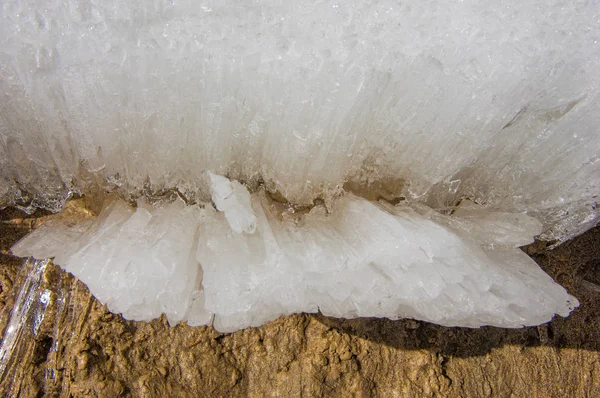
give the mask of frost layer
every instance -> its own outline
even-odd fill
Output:
[[[324,206],[315,206],[308,213],[295,211],[269,199],[263,190],[251,196],[241,184],[221,178],[212,178],[216,207],[185,206],[181,200],[153,208],[140,201],[136,210],[119,200],[109,203],[97,218],[74,226],[59,222],[47,222],[12,248],[14,255],[42,258],[55,256],[55,261],[87,284],[93,294],[114,311],[134,320],[151,320],[164,312],[172,324],[186,319],[190,325],[204,325],[212,321],[217,330],[228,332],[250,326],[258,326],[279,316],[299,312],[317,312],[336,317],[387,317],[393,319],[408,317],[450,326],[478,327],[484,325],[515,327],[540,324],[551,319],[555,313],[565,316],[579,303],[539,268],[535,262],[516,247],[532,241],[541,229],[541,223],[523,214],[510,214],[463,206],[452,216],[444,216],[418,204],[417,211],[407,206],[373,202],[348,194],[338,199],[333,213],[329,214]],[[238,205],[220,207],[219,201],[233,194]],[[251,213],[254,228],[243,232],[239,227],[247,222]],[[223,186],[228,195],[216,195]]]
[[[59,209],[69,191],[86,191],[101,180],[126,194],[139,191],[149,181],[154,189],[177,188],[189,199],[209,199],[201,177],[204,169],[252,183],[261,180],[295,204],[308,204],[319,195],[329,201],[347,180],[361,183],[396,182],[393,195],[414,198],[435,208],[450,206],[465,196],[507,213],[527,211],[543,221],[546,239],[564,240],[598,223],[597,197],[600,192],[600,50],[600,8],[595,1],[534,0],[497,2],[465,1],[346,1],[338,3],[309,1],[242,3],[236,1],[198,2],[92,0],[63,2],[4,0],[0,14],[0,202]]]

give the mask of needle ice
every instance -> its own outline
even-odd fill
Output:
[[[107,192],[139,205],[134,209],[122,202],[105,200],[100,216],[77,225],[46,224],[15,248],[16,253],[50,257],[85,281],[95,295],[111,309],[133,319],[149,319],[165,312],[172,322],[213,323],[223,331],[258,324],[283,313],[318,310],[335,316],[408,316],[449,325],[518,325],[546,322],[555,312],[565,316],[577,302],[545,275],[517,248],[537,236],[556,245],[586,231],[600,221],[600,7],[594,2],[567,2],[560,0],[483,1],[344,1],[244,2],[224,0],[200,6],[194,1],[144,1],[92,0],[53,2],[4,0],[0,12],[0,207],[14,205],[30,212],[40,207],[58,212],[72,195],[81,194],[99,206]],[[173,192],[183,200],[163,200]],[[275,202],[287,202],[284,213]]]
[[[12,248],[15,255],[41,258],[56,256],[55,261],[87,284],[92,292],[113,311],[135,320],[151,320],[164,312],[172,323],[184,320],[193,325],[207,324],[214,317],[214,326],[221,331],[231,331],[250,326],[258,326],[279,316],[299,312],[320,312],[326,315],[349,318],[363,316],[422,319],[444,325],[478,327],[484,325],[518,327],[546,322],[556,313],[565,316],[579,303],[539,268],[536,263],[518,249],[517,245],[530,243],[541,230],[540,223],[523,214],[509,214],[477,209],[464,210],[448,217],[419,206],[420,214],[408,206],[374,203],[350,194],[339,197],[330,215],[323,206],[315,206],[306,214],[284,217],[262,189],[251,196],[242,184],[211,174],[211,189],[218,211],[211,206],[186,206],[180,200],[152,208],[139,201],[136,211],[121,201],[111,202],[94,222],[68,228],[59,223],[43,225]],[[249,225],[248,219],[252,219],[252,230],[244,232],[240,225]],[[225,206],[220,200],[237,196]]]

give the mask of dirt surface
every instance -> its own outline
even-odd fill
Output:
[[[252,328],[225,335],[209,327],[169,326],[164,318],[149,322],[131,322],[112,314],[92,297],[85,286],[55,266],[49,265],[41,280],[41,287],[49,299],[43,316],[32,330],[26,331],[17,342],[20,358],[5,371],[0,387],[3,396],[117,397],[122,396],[145,397],[339,397],[425,397],[434,396],[467,397],[491,396],[506,397],[597,397],[600,392],[600,229],[596,228],[552,251],[539,242],[524,249],[541,267],[580,300],[581,306],[565,319],[559,317],[546,325],[513,330],[488,327],[479,329],[448,328],[411,320],[360,319],[344,320],[304,314],[283,317],[258,328]],[[27,216],[14,210],[5,210],[0,213],[0,329],[5,337],[13,306],[25,279],[23,260],[10,255],[9,246],[51,215],[45,214]]]

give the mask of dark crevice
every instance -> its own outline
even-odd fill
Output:
[[[38,365],[46,361],[49,353],[54,342],[52,337],[47,335],[41,335],[36,342],[32,360],[33,365]]]

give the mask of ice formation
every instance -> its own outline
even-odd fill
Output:
[[[349,194],[338,199],[335,212],[328,214],[324,205],[315,206],[308,212],[297,212],[269,199],[263,189],[251,196],[244,186],[220,176],[211,175],[213,192],[226,191],[229,198],[238,187],[238,203],[220,207],[223,196],[213,195],[218,212],[211,206],[187,206],[180,200],[150,208],[141,200],[135,210],[122,201],[112,201],[96,219],[69,227],[60,222],[45,224],[12,248],[16,255],[42,258],[55,256],[55,261],[87,284],[93,293],[113,311],[131,319],[150,320],[164,312],[172,324],[186,319],[191,326],[213,322],[217,330],[228,331],[258,325],[282,315],[298,312],[317,312],[338,317],[378,316],[392,318],[411,317],[445,325],[518,327],[546,322],[557,313],[565,316],[579,303],[539,268],[535,262],[516,247],[532,241],[541,230],[541,223],[523,214],[511,214],[461,207],[453,216],[444,216],[420,205],[418,212],[403,204],[394,206],[384,202],[374,202]],[[251,218],[252,228],[242,228]]]
[[[215,324],[227,330],[300,309],[349,316],[413,316],[445,324],[517,326],[547,320],[554,311],[564,315],[573,301],[515,248],[541,232],[541,238],[559,243],[598,224],[600,183],[600,6],[596,3],[535,0],[495,2],[346,1],[332,2],[143,1],[91,0],[65,2],[5,0],[0,9],[0,205],[59,210],[74,193],[101,201],[108,190],[138,204],[136,210],[112,201],[97,220],[71,227],[56,224],[37,231],[20,252],[52,257],[87,283],[95,294],[112,309],[141,320],[165,311],[170,319],[204,323],[215,314]],[[277,218],[265,201],[266,194],[311,210],[298,225]],[[163,192],[177,192],[180,202],[154,202]],[[400,205],[390,208],[377,201],[382,198]]]
[[[598,222],[597,196],[600,191],[600,108],[600,6],[595,2],[572,2],[539,0],[491,2],[352,1],[337,3],[311,1],[248,3],[217,1],[199,5],[193,1],[145,1],[89,0],[63,3],[5,0],[0,11],[0,135],[0,195],[5,202],[59,209],[69,192],[89,189],[88,172],[96,173],[126,194],[139,190],[149,181],[155,189],[177,187],[188,199],[207,198],[201,177],[205,169],[251,184],[262,181],[296,204],[310,204],[315,197],[336,195],[345,181],[402,181],[393,194],[413,197],[436,208],[453,205],[464,196],[504,211],[532,213],[543,222],[548,239],[562,240],[582,232]]]

